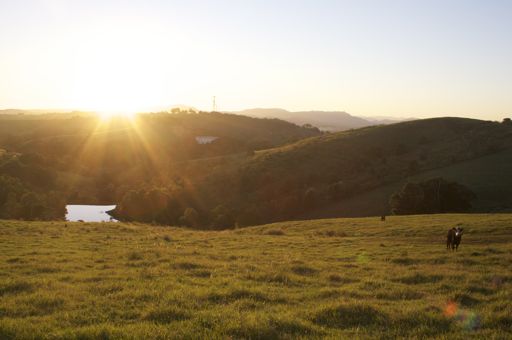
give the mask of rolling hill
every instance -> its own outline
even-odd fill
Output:
[[[475,211],[509,210],[512,182],[506,177],[512,145],[512,128],[507,124],[459,118],[436,118],[361,129],[324,135],[303,140],[285,146],[257,152],[255,156],[241,160],[232,172],[222,172],[209,176],[201,185],[221,193],[225,205],[252,216],[254,223],[309,217],[361,216],[389,214],[387,203],[390,194],[402,186],[405,181],[436,177],[445,177],[467,185],[476,192],[479,198],[475,202]],[[221,185],[230,179],[232,183],[228,189]],[[354,209],[347,211],[345,205]]]
[[[367,192],[332,204],[328,204],[312,212],[304,214],[302,218],[327,218],[345,216],[374,216],[390,213],[388,201],[392,194],[401,189],[408,181],[417,182],[433,178],[441,177],[447,180],[457,182],[466,186],[476,194],[476,198],[473,202],[473,211],[480,212],[512,212],[512,182],[509,175],[512,171],[512,148],[500,152],[466,161],[458,162],[448,166],[426,171],[416,175],[412,175],[387,185],[380,186]]]
[[[164,188],[182,186],[177,182],[174,169],[182,164],[199,159],[215,159],[233,155],[244,155],[258,150],[281,145],[321,134],[318,129],[301,127],[276,119],[261,119],[217,113],[200,113],[178,112],[173,114],[159,113],[139,115],[135,120],[117,119],[102,121],[95,117],[52,118],[45,116],[34,116],[30,119],[14,115],[4,119],[0,117],[0,200],[0,216],[14,218],[63,218],[64,203],[110,204],[121,201],[126,193],[146,187]],[[214,136],[214,143],[201,144],[197,141],[202,136]],[[209,169],[201,169],[206,174]],[[49,210],[56,213],[46,214]],[[180,173],[182,178],[187,174]]]
[[[18,211],[54,211],[50,216],[37,215],[41,218],[60,216],[66,202],[70,204],[117,204],[115,215],[118,219],[205,228],[221,229],[297,219],[389,214],[388,197],[407,182],[440,177],[466,185],[478,195],[473,205],[473,212],[510,211],[512,183],[508,176],[512,147],[512,128],[510,124],[459,118],[438,118],[367,127],[335,133],[321,133],[317,128],[301,127],[278,119],[260,119],[221,113],[142,114],[135,122],[115,121],[100,124],[97,119],[80,117],[55,120],[4,120],[0,126],[0,179],[6,189],[0,192],[0,217],[26,216]],[[221,137],[209,144],[198,144],[196,136]],[[36,192],[36,197],[21,198],[31,191]]]

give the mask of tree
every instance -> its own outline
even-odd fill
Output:
[[[416,214],[440,213],[457,212],[468,212],[471,208],[471,202],[476,196],[471,190],[464,186],[455,182],[450,182],[442,178],[435,178],[429,180],[417,183],[408,183],[398,192],[392,195],[390,199],[390,205],[392,213],[397,215]]]
[[[166,214],[167,206],[169,199],[169,195],[163,190],[154,188],[144,193],[144,199],[147,205],[148,205],[147,209],[147,214],[152,216],[150,220],[165,223],[166,221]]]
[[[36,193],[32,192],[27,192],[23,194],[20,200],[20,213],[21,217],[25,219],[30,220],[41,217],[45,210],[45,207],[40,197]]]
[[[7,197],[6,201],[5,202],[0,208],[0,216],[1,218],[12,219],[16,219],[20,217],[20,213],[21,207],[19,203],[15,194],[11,192]]]
[[[138,220],[147,221],[146,217],[147,211],[145,208],[146,202],[145,197],[145,193],[141,190],[138,191],[134,190],[130,190],[124,195],[122,200],[119,206],[119,213],[124,217],[131,220]]]
[[[186,209],[185,210],[183,215],[180,219],[186,226],[193,227],[198,227],[199,225],[199,215],[196,209],[190,207]]]
[[[241,226],[245,226],[256,225],[260,224],[265,220],[264,216],[265,216],[267,210],[265,206],[261,207],[262,206],[257,206],[253,204],[242,211],[238,213],[236,220],[236,225]]]
[[[223,205],[219,205],[211,211],[212,220],[212,225],[214,229],[220,229],[233,228],[235,224],[235,220],[231,211],[224,206]]]
[[[424,200],[424,192],[419,184],[411,183],[406,183],[402,189],[398,192],[392,195],[390,199],[390,204],[392,213],[398,215],[402,215],[418,213],[422,210],[421,206]]]

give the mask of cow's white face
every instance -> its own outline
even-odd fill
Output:
[[[455,232],[455,235],[458,237],[462,235],[463,231],[463,229],[459,228],[457,228]]]

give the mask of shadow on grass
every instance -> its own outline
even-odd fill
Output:
[[[24,317],[43,316],[51,314],[61,309],[65,304],[65,300],[59,297],[40,294],[36,294],[27,297],[20,301],[18,305],[12,310],[7,313],[10,317]]]
[[[211,273],[210,271],[206,270],[194,270],[196,271],[192,271],[188,274],[191,276],[199,278],[210,278],[212,274]]]
[[[384,326],[389,321],[389,317],[384,313],[372,307],[365,305],[343,305],[345,304],[336,306],[324,308],[316,312],[313,318],[313,322],[320,325],[332,328],[338,328],[342,329],[347,328]]]
[[[170,307],[156,308],[151,310],[144,315],[143,320],[149,321],[160,324],[165,324],[170,323],[176,321],[180,321],[185,320],[190,318],[189,314],[184,312],[173,306],[168,306]]]
[[[480,300],[477,299],[467,294],[456,294],[453,300],[454,301],[458,303],[462,306],[467,307],[471,307],[476,305],[480,303]]]
[[[199,264],[191,262],[179,262],[177,263],[176,263],[172,266],[176,269],[187,270],[193,270],[202,268],[203,266]]]
[[[471,293],[477,293],[483,295],[491,295],[497,292],[495,291],[497,290],[490,289],[485,287],[473,285],[473,286],[468,287],[468,291]]]
[[[374,296],[378,299],[383,300],[393,301],[402,300],[416,300],[420,299],[424,297],[424,294],[420,292],[412,290],[400,290],[396,291],[387,291],[379,292]]]
[[[357,299],[365,298],[365,296],[359,293],[358,290],[346,290],[330,289],[326,289],[328,290],[323,290],[318,294],[315,297],[315,299],[332,299],[341,298],[339,297]]]
[[[415,273],[415,274],[408,276],[407,276],[393,280],[393,281],[411,285],[422,284],[427,284],[436,283],[442,280],[444,276],[440,275],[424,275],[419,273]]]
[[[317,273],[318,271],[315,269],[311,267],[304,265],[296,265],[291,268],[292,272],[298,275],[307,276],[313,275]]]
[[[254,281],[280,285],[287,286],[299,286],[300,284],[292,279],[288,274],[279,272],[277,273],[266,273],[259,275],[250,274],[245,277],[246,279]]]
[[[271,303],[269,302],[278,303],[282,303],[287,301],[280,298],[273,298],[266,295],[260,292],[243,289],[235,289],[237,290],[230,291],[223,293],[211,293],[206,296],[206,300],[213,303],[218,304],[227,304],[239,300],[245,299],[260,302]]]
[[[128,252],[127,259],[130,261],[135,261],[142,260],[144,258],[142,254],[138,252],[133,251],[129,253]]]
[[[401,257],[392,259],[391,258],[391,262],[396,264],[403,265],[412,265],[419,264],[421,261],[417,259],[413,259],[408,257]]]
[[[0,296],[6,295],[9,294],[17,294],[25,292],[31,292],[34,290],[34,286],[30,283],[25,281],[13,281],[15,282],[11,282],[1,285],[0,286]]]
[[[397,328],[409,333],[415,337],[438,337],[439,335],[450,331],[452,322],[441,314],[435,315],[428,313],[415,313],[403,317],[399,317],[390,323]],[[407,336],[403,332],[400,336]]]
[[[512,316],[508,315],[503,315],[497,317],[490,320],[489,319],[489,323],[488,327],[491,328],[496,328],[500,329],[504,331],[510,331],[512,323]]]
[[[328,277],[329,282],[336,284],[347,284],[355,282],[359,281],[353,278],[343,277],[337,274],[330,274]]]
[[[251,323],[243,323],[238,327],[228,330],[229,335],[236,339],[277,339],[290,338],[292,339],[304,337],[317,337],[322,334],[303,321],[297,320],[289,320],[271,319],[266,322],[262,321],[257,324]]]

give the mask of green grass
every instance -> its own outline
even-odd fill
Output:
[[[377,218],[345,219],[288,222],[231,231],[209,232],[121,223],[114,224],[0,221],[0,338],[40,339],[153,338],[395,338],[473,338],[500,339],[512,337],[512,215],[434,215],[428,216],[389,217],[384,223]],[[446,252],[444,241],[447,229],[460,223],[466,230],[459,252]]]
[[[309,218],[328,217],[332,218],[339,217],[378,215],[389,211],[389,200],[392,194],[400,190],[408,181],[419,182],[438,177],[465,185],[475,193],[477,197],[472,203],[474,210],[481,212],[512,212],[512,176],[508,176],[512,171],[512,148],[504,151],[470,160],[457,163],[448,166],[426,171],[420,174],[408,177],[397,182],[382,186],[339,202],[323,206],[315,211],[304,214]]]

